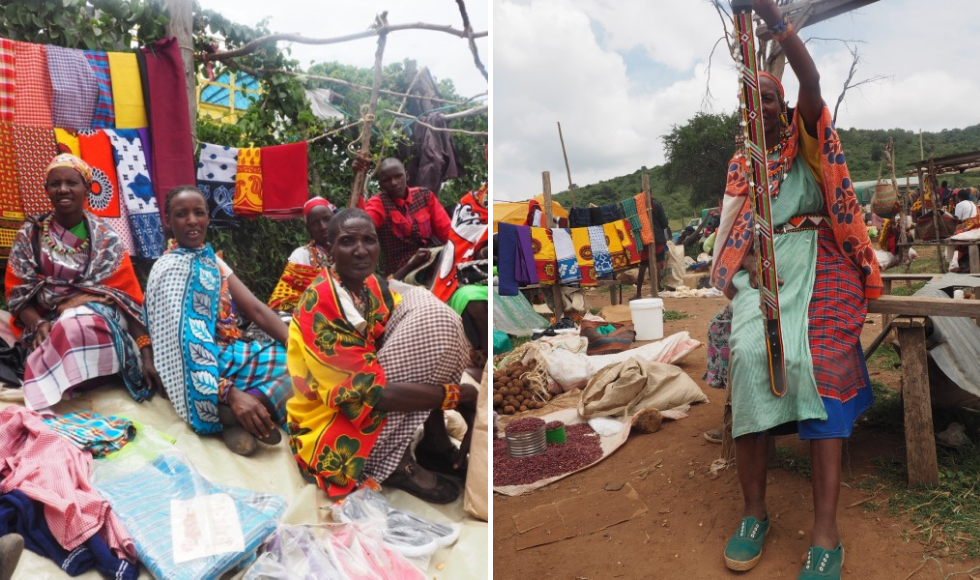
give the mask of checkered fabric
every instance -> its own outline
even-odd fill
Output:
[[[15,92],[16,104],[14,112],[14,122],[20,124],[53,127],[51,104],[52,98],[52,87],[47,66],[46,45],[14,41],[16,55],[15,84]]]
[[[81,50],[51,45],[47,47],[47,63],[52,92],[52,118],[54,126],[66,128],[89,129],[93,124],[95,108],[99,97],[99,87],[94,73],[85,56]]]
[[[119,450],[129,442],[136,434],[136,429],[131,420],[110,415],[106,416],[97,413],[85,411],[79,411],[60,416],[43,417],[42,420],[53,430],[70,441],[83,450],[91,452],[94,457],[102,457]]]
[[[378,353],[378,359],[385,373],[388,382],[412,382],[430,384],[441,392],[443,383],[458,383],[469,358],[469,351],[459,315],[424,288],[412,288],[402,294],[402,302],[395,308],[386,328],[384,344]],[[387,421],[371,451],[362,474],[362,480],[369,476],[380,483],[395,471],[415,433],[429,415],[427,411],[387,414]]]
[[[816,272],[813,292],[809,306],[809,340],[817,388],[820,395],[846,402],[855,396],[859,388],[866,386],[860,349],[855,350],[854,345],[858,344],[866,316],[867,303],[864,297],[864,286],[859,273],[853,264],[838,250],[833,232],[828,226],[819,230]]]
[[[15,55],[15,50],[13,41],[0,38],[0,121],[10,122],[14,120],[16,76],[15,67],[16,62]]]
[[[111,128],[115,126],[115,116],[112,97],[112,86],[107,53],[102,51],[84,50],[83,53],[92,69],[98,88],[98,94],[91,128]]]

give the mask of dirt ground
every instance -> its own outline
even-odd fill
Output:
[[[721,445],[707,443],[702,433],[721,423],[725,393],[706,386],[703,380],[706,348],[697,349],[678,364],[703,388],[712,403],[693,407],[687,419],[664,423],[659,433],[633,436],[609,458],[592,467],[522,497],[493,496],[493,569],[495,578],[632,579],[797,578],[808,545],[813,508],[808,478],[779,466],[769,468],[768,504],[773,522],[760,564],[747,574],[728,571],[722,556],[725,544],[740,522],[741,498],[735,469],[724,470],[714,478],[707,468],[721,453]],[[859,423],[844,448],[843,475],[838,517],[846,551],[842,578],[916,580],[944,577],[937,561],[922,562],[928,556],[919,542],[905,537],[916,525],[907,519],[888,516],[885,509],[870,511],[860,502],[870,496],[857,485],[875,470],[875,459],[884,456],[904,457],[903,435],[865,428]],[[649,510],[644,514],[604,530],[518,551],[520,535],[513,519],[537,507],[623,485],[631,485]],[[665,336],[684,329],[703,342],[706,338],[708,321],[726,304],[723,298],[665,299],[665,309],[688,313],[687,319],[665,322]],[[809,447],[792,436],[777,438],[777,446],[807,455]],[[899,372],[871,370],[872,379],[898,389]],[[945,574],[972,569],[978,562],[941,560]],[[866,346],[877,334],[881,317],[871,314],[863,336]],[[589,308],[608,304],[608,292],[588,295]],[[583,511],[602,512],[603,506],[591,500],[580,505]]]

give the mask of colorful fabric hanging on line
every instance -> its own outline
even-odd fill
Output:
[[[102,51],[83,50],[84,55],[88,61],[96,80],[98,93],[91,128],[115,128],[115,117],[112,92],[111,75],[107,53]]]
[[[235,215],[243,217],[249,216],[254,217],[262,214],[263,206],[263,186],[261,160],[261,148],[250,148],[239,148],[237,169],[235,181],[235,191],[233,203],[233,210]]]
[[[591,226],[588,229],[590,243],[592,250],[593,263],[597,276],[604,276],[612,273],[613,269],[611,256],[606,242],[604,230],[602,226]]]
[[[115,153],[119,190],[128,214],[128,221],[135,244],[135,257],[155,259],[162,254],[165,243],[160,216],[149,175],[143,144],[137,130],[133,129],[105,130]]]
[[[190,129],[190,118],[185,76],[177,38],[171,37],[154,42],[152,46],[140,48],[139,61],[145,64],[146,74],[141,77],[147,89],[144,93],[149,96],[147,118],[150,130],[152,163],[151,175],[158,206],[162,211],[165,204],[166,193],[174,187],[195,183],[195,162]],[[112,84],[115,88],[115,76]]]
[[[613,224],[616,230],[617,235],[624,249],[628,262],[630,266],[640,263],[640,249],[633,234],[629,221],[624,219]]]
[[[116,128],[139,128],[148,126],[141,80],[136,54],[132,53],[108,52],[106,56],[109,66],[113,108]]]
[[[8,39],[0,38],[0,121],[13,123],[16,99],[16,60],[14,42]]]
[[[24,215],[18,190],[16,156],[14,144],[13,127],[11,123],[0,121],[0,260],[6,260],[9,255],[16,233],[23,222]]]
[[[87,162],[92,169],[92,183],[91,190],[88,196],[88,210],[95,215],[102,218],[117,218],[121,216],[114,157],[108,136],[103,131],[87,131],[78,133],[78,140],[82,159]]]
[[[73,129],[90,129],[93,124],[96,106],[99,98],[99,86],[89,61],[81,50],[50,45],[47,48],[47,64],[52,90],[52,120],[54,126]]]
[[[530,228],[501,222],[498,225],[498,285],[500,296],[513,296],[518,294],[520,286],[538,283],[530,232]]]
[[[68,153],[81,158],[80,146],[77,131],[60,128],[55,128],[54,131],[57,144],[58,153]]]
[[[47,166],[57,153],[57,144],[53,129],[49,127],[31,125],[13,124],[13,133],[16,158],[18,189],[25,214],[36,216],[50,212],[52,208],[44,187],[46,176],[45,171]]]
[[[590,210],[586,207],[573,207],[569,209],[569,225],[571,228],[586,227],[593,225],[592,223]]]
[[[640,237],[644,245],[653,244],[655,240],[651,221],[646,200],[646,194],[640,193],[634,196],[635,203],[637,208],[637,213],[641,226]]]
[[[616,228],[616,221],[602,225],[604,236],[607,244],[612,264],[613,271],[620,271],[629,268],[629,261],[625,250]]]
[[[236,184],[237,161],[239,150],[233,147],[202,143],[197,168],[197,186],[204,195],[207,202],[211,225],[217,228],[232,228],[241,226],[241,221],[234,213],[233,202]]]
[[[536,273],[540,284],[545,285],[554,285],[558,277],[557,272],[557,263],[554,243],[552,239],[551,230],[547,228],[533,227],[530,228],[532,248],[535,262]]]
[[[619,202],[624,213],[624,218],[628,223],[630,228],[633,233],[636,240],[640,239],[640,234],[642,227],[637,210],[636,202],[634,198],[629,198]]]
[[[581,275],[580,286],[597,286],[597,277],[595,268],[589,232],[588,228],[571,228],[570,233]]]
[[[573,243],[568,229],[564,228],[553,228],[551,231],[555,247],[560,283],[564,285],[578,284],[582,278]]]
[[[262,185],[263,190],[262,209],[263,215],[272,219],[292,219],[302,216],[302,206],[309,198],[308,173],[308,152],[306,141],[291,144],[265,147],[261,151]]]
[[[48,127],[49,131],[53,126],[51,105],[52,97],[52,88],[48,70],[45,45],[14,41],[16,63],[15,76],[15,97],[14,122],[18,124]]]

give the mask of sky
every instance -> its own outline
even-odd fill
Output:
[[[313,38],[329,38],[347,35],[366,30],[373,24],[376,15],[387,9],[389,25],[423,23],[446,25],[462,30],[462,19],[454,0],[426,0],[398,1],[360,0],[353,2],[328,2],[321,0],[198,0],[203,8],[215,10],[238,24],[254,26],[263,18],[270,17],[269,30],[274,33],[296,33]],[[415,59],[420,66],[427,66],[437,79],[451,78],[459,94],[468,98],[488,91],[488,84],[475,65],[466,40],[446,33],[421,30],[406,30],[389,34],[383,59],[386,65],[408,58]],[[329,45],[310,45],[280,42],[278,47],[292,47],[292,58],[299,60],[302,68],[309,67],[310,61],[323,62],[336,61],[351,65],[370,68],[374,66],[377,37],[373,37]],[[488,31],[490,13],[487,0],[466,0],[466,7],[474,32]],[[487,37],[476,41],[482,62],[489,68],[489,43]]]
[[[493,3],[492,176],[491,194],[496,201],[527,199],[542,192],[542,171],[550,171],[553,192],[565,191],[568,185],[556,123],[560,121],[574,184],[582,186],[664,163],[662,136],[700,112],[729,113],[737,104],[737,77],[727,48],[721,43],[708,63],[714,45],[723,33],[722,23],[709,0],[497,0]],[[832,110],[851,65],[851,54],[843,42],[818,39],[844,39],[858,48],[861,60],[854,81],[881,75],[887,79],[849,90],[838,114],[838,128],[941,130],[980,124],[980,0],[880,0],[856,11],[804,28],[801,33],[821,74],[822,93]],[[798,85],[788,66],[784,81],[790,105],[795,103]],[[714,99],[704,100],[707,87]]]

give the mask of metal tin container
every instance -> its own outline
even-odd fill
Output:
[[[543,424],[539,428],[532,431],[521,433],[505,433],[505,439],[507,446],[508,455],[513,458],[519,458],[531,456],[543,453],[547,450],[546,432]]]

